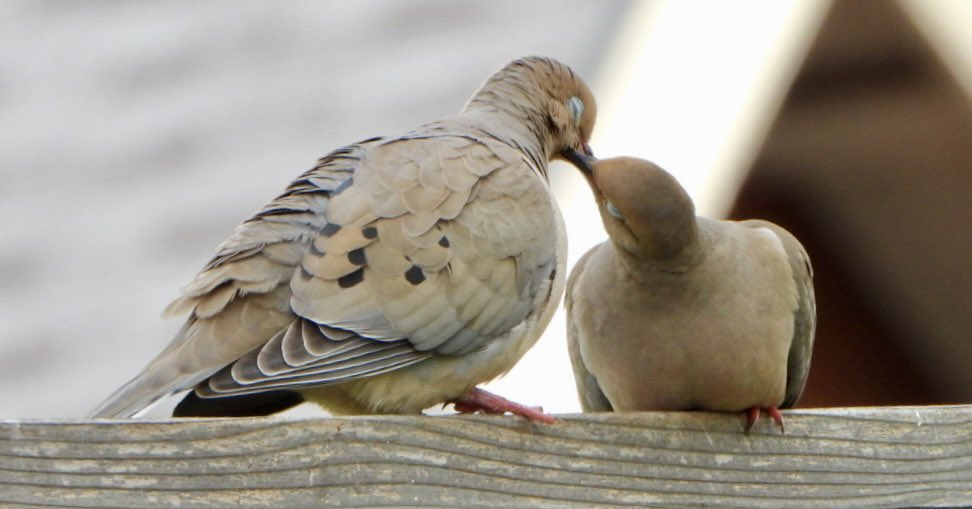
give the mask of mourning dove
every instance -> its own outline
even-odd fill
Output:
[[[758,418],[760,410],[766,410],[783,430],[782,416],[777,409],[793,406],[802,392],[809,367],[816,320],[811,264],[801,244],[783,228],[764,220],[724,221],[695,216],[694,204],[675,178],[651,162],[630,158],[595,160],[579,157],[573,162],[581,167],[595,195],[603,223],[611,239],[589,250],[574,267],[569,279],[566,299],[569,349],[580,400],[585,411],[684,410],[748,411],[747,433]]]
[[[166,395],[194,388],[176,409],[175,416],[254,415],[276,412],[307,399],[336,414],[413,413],[450,400],[462,411],[513,412],[548,421],[541,411],[517,405],[474,387],[507,372],[534,343],[549,322],[564,290],[566,241],[563,221],[546,179],[548,160],[586,153],[595,118],[595,101],[587,86],[567,66],[547,58],[529,57],[512,61],[490,77],[457,114],[394,137],[369,139],[331,152],[255,215],[240,224],[214,257],[167,309],[168,315],[190,315],[172,342],[137,376],[113,394],[92,413],[93,417],[129,417]]]

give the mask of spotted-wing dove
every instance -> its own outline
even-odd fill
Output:
[[[188,314],[188,319],[173,341],[139,374],[93,411],[93,417],[129,417],[166,395],[193,388],[174,413],[181,416],[267,414],[309,399],[337,414],[416,413],[435,404],[452,401],[462,410],[511,411],[544,420],[544,414],[485,393],[474,386],[507,372],[534,343],[550,320],[564,289],[566,242],[563,221],[546,180],[548,160],[591,153],[587,145],[595,119],[595,101],[587,86],[567,66],[548,58],[528,57],[512,61],[489,78],[456,116],[445,118],[397,136],[368,139],[331,152],[255,215],[240,224],[214,257],[166,310],[169,315]]]

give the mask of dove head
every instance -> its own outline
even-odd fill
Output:
[[[694,204],[684,189],[670,173],[651,162],[631,157],[619,157],[608,159],[581,158],[574,162],[583,172],[593,190],[605,228],[615,245],[631,256],[641,260],[657,262],[676,262],[681,266],[693,252],[691,248],[697,241],[698,235]]]
[[[542,57],[526,57],[512,61],[491,76],[472,97],[463,110],[463,114],[479,114],[498,115],[509,121],[502,123],[507,132],[507,136],[519,138],[517,142],[535,143],[543,152],[543,163],[554,158],[568,159],[567,152],[592,155],[588,144],[596,119],[596,104],[592,93],[585,83],[567,66],[555,60]]]

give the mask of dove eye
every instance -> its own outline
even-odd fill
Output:
[[[624,217],[618,208],[612,202],[608,201],[606,204],[606,208],[607,212],[616,218],[623,221]]]
[[[576,127],[580,125],[584,110],[584,106],[583,102],[579,97],[573,96],[568,100],[567,105],[570,110],[573,121]]]

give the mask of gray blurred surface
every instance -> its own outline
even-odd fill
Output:
[[[626,1],[397,2],[388,0],[367,2],[4,2],[0,7],[0,214],[5,218],[0,235],[0,418],[80,416],[140,369],[169,339],[181,322],[160,320],[160,311],[205,262],[234,227],[329,150],[371,135],[391,134],[454,112],[487,76],[511,58],[539,53],[563,60],[591,81]]]

